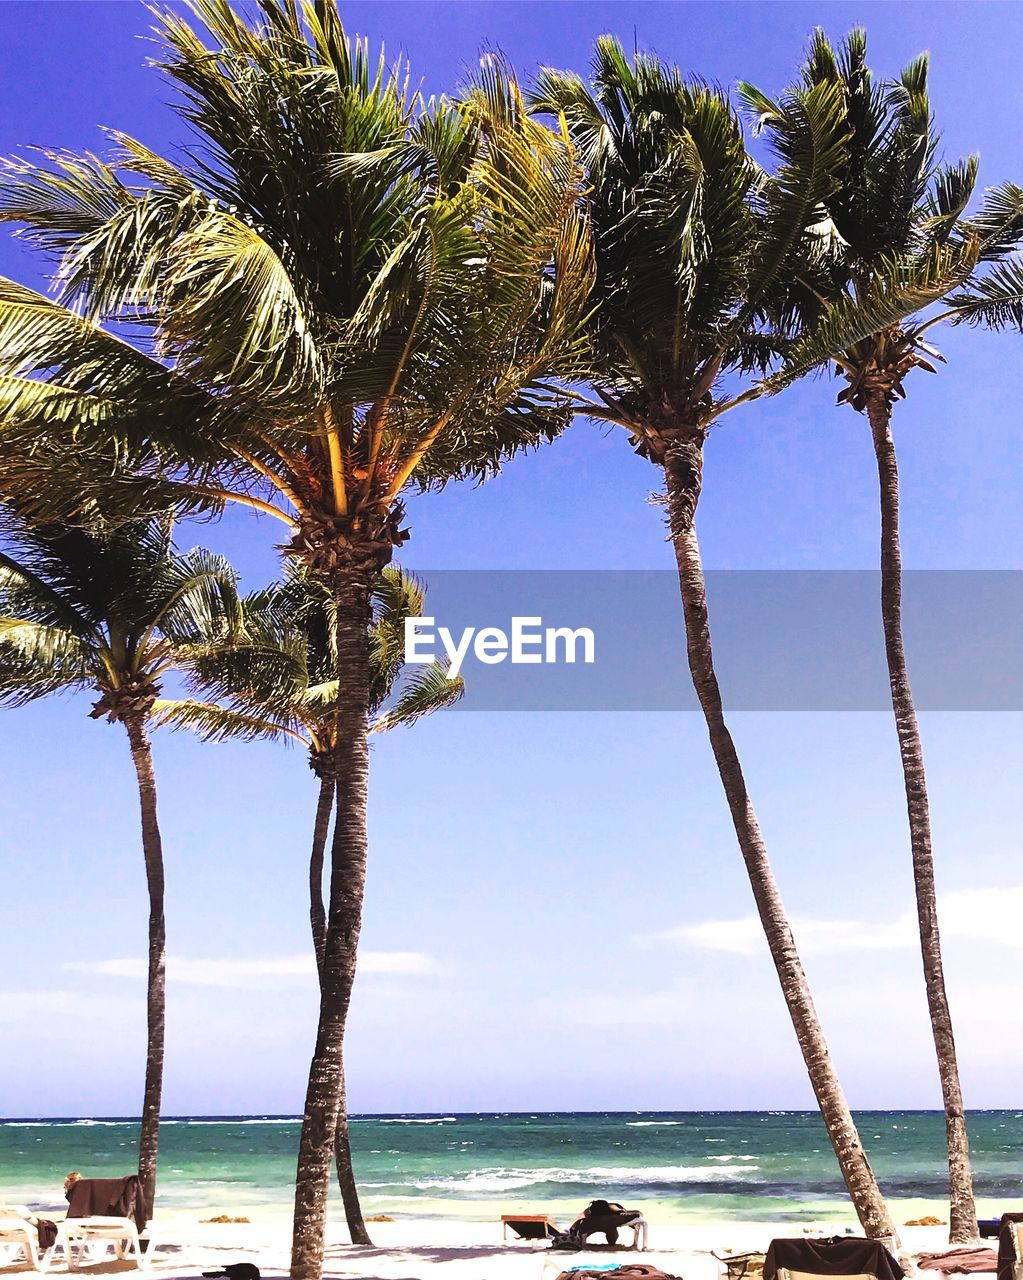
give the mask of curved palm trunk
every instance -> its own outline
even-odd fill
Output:
[[[322,970],[326,936],[326,916],[322,892],[322,880],[325,850],[335,795],[335,786],[329,776],[321,777],[309,871],[310,905],[310,922],[318,973],[322,975]],[[352,1244],[372,1245],[362,1213],[353,1167],[346,1107],[339,1107],[334,1153],[337,1177]],[[345,1097],[343,1083],[341,1096]]]
[[[759,913],[806,1067],[848,1191],[865,1233],[872,1238],[892,1237],[897,1245],[896,1231],[869,1163],[833,1065],[781,899],[731,735],[725,721],[721,696],[714,668],[702,561],[693,523],[702,485],[702,437],[690,436],[673,444],[665,461],[670,532],[677,560],[686,632],[689,667],[710,736],[710,740]]]
[[[371,574],[351,573],[337,587],[338,728],[335,759],[338,782],[338,804],[331,854],[330,890],[322,968],[319,1023],[308,1083],[297,1167],[291,1267],[292,1280],[318,1280],[322,1273],[326,1211],[332,1159],[339,1115],[347,1113],[344,1094],[343,1041],[355,972],[357,945],[361,927],[367,852],[366,822],[368,782],[369,633],[371,614]],[[342,779],[345,791],[343,806],[340,793]]]
[[[340,1100],[334,1146],[335,1166],[351,1242],[357,1245],[373,1245],[362,1212],[354,1170],[351,1152],[344,1067],[342,1062]]]
[[[928,797],[922,745],[909,679],[902,633],[902,581],[897,460],[890,425],[891,409],[882,393],[866,403],[878,468],[881,514],[881,609],[893,708],[900,748],[909,822],[918,923],[927,998],[945,1111],[950,1192],[950,1242],[959,1244],[978,1237],[978,1229],[965,1116],[952,1023],[944,979],[936,896]]]
[[[145,1198],[147,1219],[152,1217],[155,1197],[165,1042],[166,939],[164,905],[164,870],[161,838],[158,824],[156,786],[150,745],[143,714],[129,714],[123,718],[138,782],[143,843],[149,899],[147,1010],[147,1054],[139,1152],[139,1174]]]

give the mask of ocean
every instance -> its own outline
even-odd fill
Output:
[[[630,1112],[365,1116],[352,1119],[352,1143],[365,1212],[397,1218],[435,1216],[493,1220],[501,1211],[548,1209],[566,1215],[599,1196],[655,1208],[660,1221],[707,1219],[839,1223],[850,1217],[834,1156],[818,1115],[810,1112]],[[175,1117],[162,1122],[158,1209],[162,1212],[284,1216],[289,1213],[300,1122],[292,1117]],[[0,1120],[0,1202],[27,1203],[39,1211],[59,1208],[64,1174],[73,1169],[99,1177],[131,1172],[135,1158],[136,1122],[120,1119]],[[860,1112],[859,1129],[886,1194],[899,1203],[900,1221],[910,1214],[941,1213],[945,1187],[943,1118],[939,1112]],[[1013,1110],[972,1112],[969,1122],[978,1199],[985,1214],[1023,1205],[1023,1113]]]

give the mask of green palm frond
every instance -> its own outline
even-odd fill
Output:
[[[807,89],[793,89],[782,97],[777,108],[768,114],[760,95],[748,85],[740,85],[740,92],[759,114],[778,160],[778,166],[759,194],[763,209],[755,257],[737,319],[728,326],[726,333],[740,330],[743,322],[763,307],[775,283],[801,268],[809,237],[829,218],[828,202],[841,187],[841,176],[848,160],[849,131],[841,85],[835,82],[822,81]]]
[[[6,159],[0,165],[0,220],[22,223],[21,236],[58,257],[120,211],[131,196],[112,168],[90,155],[80,157],[51,150],[44,153],[49,164],[36,166],[22,159]]]
[[[0,680],[5,700],[16,704],[62,688],[91,688],[109,697],[121,690],[145,690],[154,695],[162,673],[196,651],[235,633],[241,620],[234,572],[223,558],[198,549],[181,556],[173,548],[171,523],[167,518],[123,524],[109,531],[26,523],[20,504],[0,502],[0,530],[10,550],[0,553]]]
[[[374,623],[370,635],[371,665],[370,704],[375,708],[381,706],[389,696],[404,664],[404,623],[406,618],[422,616],[425,605],[425,591],[419,579],[390,565],[378,578],[374,595]]]
[[[999,264],[985,276],[972,282],[967,289],[948,298],[950,321],[954,324],[966,323],[972,326],[982,325],[997,330],[1011,327],[1023,333],[1023,260],[1014,259]]]
[[[30,544],[21,548],[21,559],[16,559],[0,550],[0,599],[5,613],[18,619],[58,630],[79,641],[87,640],[95,626],[95,613],[85,601],[77,600],[64,591],[65,583],[59,576],[56,582],[50,580],[45,562],[35,555]],[[10,509],[0,506],[0,515],[9,527],[12,523]]]
[[[819,323],[792,344],[780,369],[765,381],[765,390],[774,395],[814,369],[837,358],[841,364],[851,349],[892,327],[902,325],[928,306],[947,296],[970,276],[977,259],[976,243],[964,246],[935,246],[925,258],[908,262],[899,258],[875,264],[870,292],[862,300],[845,293],[826,309]]]
[[[262,739],[310,746],[309,740],[292,723],[280,721],[271,716],[241,711],[212,702],[185,699],[181,700],[158,699],[153,705],[152,720],[156,727],[182,728],[194,733],[205,742],[222,742],[232,740],[252,741]]]
[[[213,213],[174,242],[165,281],[166,301],[161,302],[161,340],[199,384],[214,389],[223,384],[233,385],[244,397],[273,404],[282,399],[307,405],[320,391],[322,373],[309,323],[289,272],[272,247],[251,227],[229,214]]]
[[[433,663],[417,669],[404,679],[393,702],[386,709],[371,725],[370,733],[382,733],[401,726],[411,725],[423,716],[455,704],[464,696],[465,686],[462,677],[451,678],[445,664]]]
[[[203,736],[262,736],[258,725],[267,723],[269,737],[299,733],[319,751],[331,745],[338,711],[333,602],[331,592],[319,581],[292,565],[283,580],[244,599],[237,627],[204,644],[183,648],[178,658],[196,698],[186,700],[160,723],[192,729]],[[414,576],[392,566],[383,571],[374,592],[373,624],[370,635],[370,709],[380,723],[378,731],[409,722],[462,696],[461,681],[441,682],[434,672],[409,674],[404,668],[404,619],[421,615],[425,605],[424,587]]]
[[[922,229],[931,242],[941,244],[946,243],[955,230],[974,192],[979,168],[978,156],[972,156],[955,164],[941,167],[936,171],[932,190],[924,203]]]
[[[72,691],[90,687],[91,682],[87,647],[77,635],[58,627],[20,617],[0,617],[0,703],[10,706],[19,706],[56,692]],[[0,607],[6,607],[9,603],[0,585]]]
[[[982,261],[998,260],[1017,250],[1023,238],[1023,188],[1014,183],[1006,183],[986,191],[980,209],[966,220],[963,230],[980,238]]]
[[[242,602],[237,590],[237,572],[224,556],[198,548],[176,558],[168,565],[163,588],[165,596],[155,615],[153,626],[175,645],[207,646],[212,640],[240,634],[244,626]]]

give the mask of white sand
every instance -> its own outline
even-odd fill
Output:
[[[452,1219],[410,1219],[370,1225],[375,1247],[355,1247],[345,1244],[341,1226],[330,1228],[324,1276],[340,1280],[553,1280],[560,1270],[581,1264],[645,1261],[685,1280],[717,1280],[724,1270],[712,1254],[766,1248],[773,1236],[802,1235],[802,1229],[788,1224],[721,1222],[661,1225],[651,1215],[649,1251],[642,1253],[625,1250],[588,1249],[584,1254],[552,1253],[540,1242],[502,1242],[500,1223],[464,1222]],[[191,1278],[230,1262],[251,1261],[270,1279],[287,1276],[290,1243],[287,1223],[275,1214],[243,1225],[200,1224],[197,1219],[177,1215],[154,1223],[155,1251],[148,1274],[166,1280]],[[903,1243],[913,1252],[946,1247],[945,1228],[903,1228]],[[135,1269],[111,1260],[82,1268],[81,1275],[113,1274]],[[821,1234],[834,1234],[840,1230],[834,1223],[821,1226]],[[3,1274],[14,1274],[22,1268],[9,1268]],[[57,1273],[66,1273],[58,1260]]]

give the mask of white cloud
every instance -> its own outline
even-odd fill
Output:
[[[1023,885],[951,891],[939,897],[939,916],[943,940],[953,939],[1023,948]],[[858,951],[907,949],[919,945],[915,911],[911,908],[885,923],[794,916],[791,923],[798,947],[807,954],[831,954]],[[756,954],[766,947],[759,918],[753,914],[736,918],[705,921],[638,937],[640,944],[667,943],[745,955]]]
[[[439,972],[440,966],[434,958],[424,953],[414,952],[399,952],[368,951],[359,955],[359,972],[374,974],[422,974]]]
[[[311,953],[251,959],[168,957],[168,982],[201,986],[236,988],[257,988],[270,985],[287,985],[297,981],[304,982],[315,976],[317,966]],[[439,966],[432,956],[418,952],[365,951],[359,956],[359,972],[364,975],[419,975],[439,972]],[[127,957],[87,962],[74,962],[63,966],[67,970],[123,979],[137,979],[146,977],[147,963],[145,957]]]

